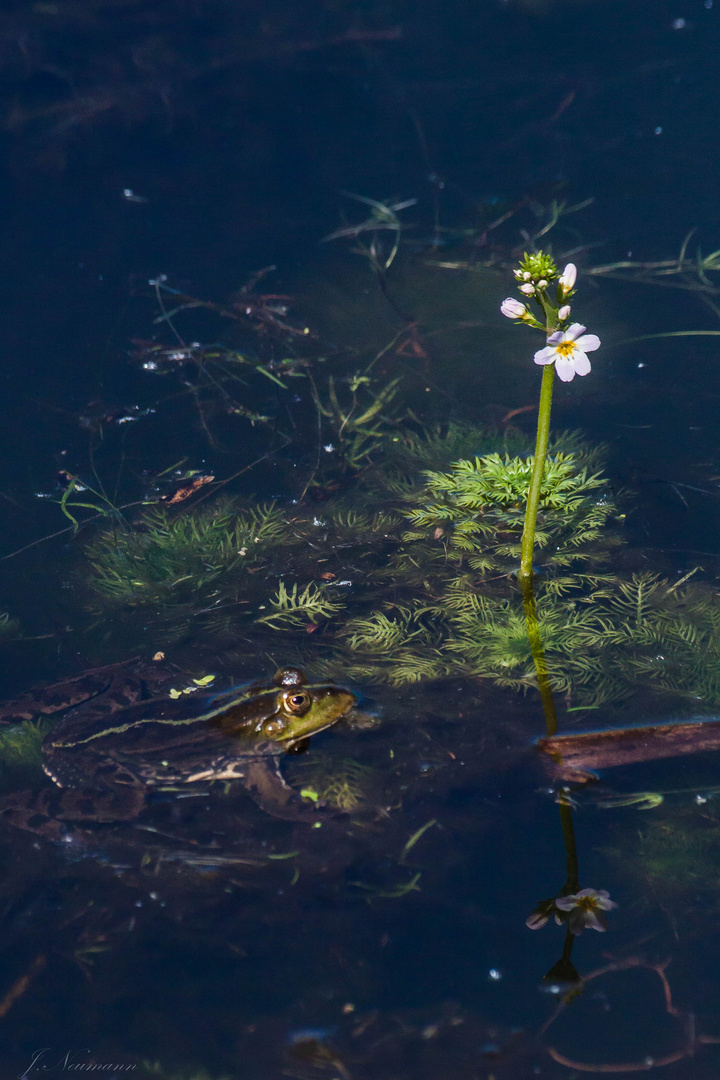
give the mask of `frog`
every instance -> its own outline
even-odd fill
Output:
[[[0,801],[0,819],[29,831],[63,839],[70,824],[97,825],[132,821],[139,817],[153,791],[178,792],[190,785],[210,785],[217,781],[240,781],[263,809],[276,817],[307,818],[307,808],[294,806],[301,800],[283,779],[279,764],[282,755],[306,750],[310,737],[334,725],[357,704],[356,694],[331,682],[311,682],[302,669],[290,666],[279,669],[271,680],[258,681],[223,692],[181,694],[167,689],[168,674],[147,670],[137,660],[106,666],[15,700],[0,708],[0,723],[59,713],[60,717],[42,741],[43,769],[53,784],[35,792],[18,792]],[[150,697],[160,686],[166,692]]]

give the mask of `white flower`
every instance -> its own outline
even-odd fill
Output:
[[[500,310],[502,314],[511,319],[523,318],[527,312],[525,305],[513,298],[507,298],[502,302]]]
[[[539,289],[546,289],[548,286],[548,281],[544,279],[542,279],[538,281],[537,286]]]
[[[577,276],[577,269],[575,264],[570,263],[565,266],[562,274],[559,279],[558,283],[564,297],[571,292],[574,288]]]
[[[556,899],[555,905],[560,911],[569,913],[567,919],[567,926],[571,933],[578,934],[585,928],[591,928],[598,931],[603,932],[607,929],[603,912],[615,909],[618,905],[610,899],[609,894],[606,890],[584,889],[574,894]]]
[[[528,296],[533,295],[535,291],[535,287],[529,283],[527,283],[519,287],[521,292]]]
[[[558,310],[557,314],[559,321],[563,321],[567,320],[570,314],[571,310],[571,306],[566,304]]]
[[[601,343],[599,338],[594,334],[585,335],[585,326],[574,322],[565,331],[559,330],[547,337],[547,346],[534,354],[534,363],[541,365],[555,363],[557,374],[562,381],[569,382],[577,375],[583,376],[591,372],[591,364],[586,354],[599,348]]]

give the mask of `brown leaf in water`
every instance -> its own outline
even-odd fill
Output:
[[[190,497],[201,487],[211,482],[216,478],[212,475],[205,475],[195,477],[183,484],[175,491],[171,497],[165,496],[161,496],[161,501],[166,501],[170,506],[184,501]]]

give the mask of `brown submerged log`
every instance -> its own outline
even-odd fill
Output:
[[[554,762],[554,771],[569,779],[588,779],[594,772],[618,766],[652,761],[695,753],[720,749],[720,719],[705,719],[703,720],[616,729],[586,733],[555,736],[538,740],[537,748]]]

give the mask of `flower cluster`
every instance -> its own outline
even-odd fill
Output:
[[[585,327],[577,322],[567,325],[571,314],[570,298],[574,295],[577,273],[576,264],[568,263],[560,275],[551,258],[543,253],[532,255],[525,254],[519,268],[514,271],[519,290],[527,299],[534,298],[546,320],[544,326],[524,303],[512,297],[506,298],[501,305],[501,313],[509,318],[546,332],[546,347],[534,353],[534,362],[539,365],[555,364],[555,369],[561,381],[570,382],[576,375],[583,376],[590,372],[591,366],[587,353],[599,349],[600,339],[594,334],[585,334]],[[556,282],[554,302],[548,295],[552,282]]]
[[[529,254],[524,252],[523,258],[514,274],[516,278],[524,283],[520,290],[528,295],[532,295],[528,287],[546,288],[549,282],[559,279],[557,268],[552,258],[543,252]]]

